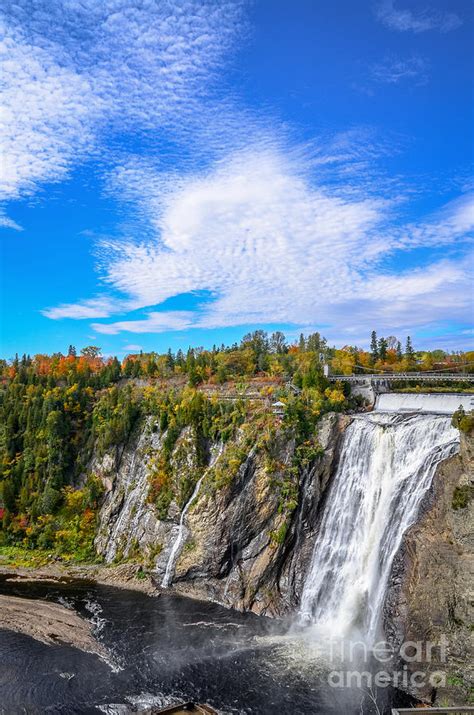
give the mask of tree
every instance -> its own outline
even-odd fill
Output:
[[[173,372],[175,363],[175,359],[173,354],[171,350],[171,348],[169,348],[166,355],[166,363],[167,367],[170,372]]]
[[[378,346],[378,351],[379,357],[381,361],[385,362],[387,358],[387,340],[383,337],[379,339]]]
[[[396,350],[397,359],[401,361],[403,357],[402,348],[400,341],[397,341]]]
[[[100,357],[101,353],[101,348],[96,346],[87,346],[82,349],[81,351],[81,355],[86,358],[93,359]]]
[[[307,339],[307,350],[311,352],[318,353],[325,350],[327,346],[325,338],[322,338],[319,332],[314,333],[309,335]]]
[[[407,367],[412,367],[415,362],[415,352],[413,348],[410,336],[408,336],[406,340],[405,352],[404,356]]]
[[[253,352],[257,369],[257,370],[264,371],[268,369],[269,362],[268,359],[269,345],[268,336],[266,332],[262,330],[256,330],[251,333],[245,335],[242,340],[241,346],[243,349],[250,348]]]
[[[378,347],[378,344],[376,332],[374,329],[371,334],[371,341],[370,345],[371,357],[371,361],[373,365],[378,359],[379,357]]]
[[[69,345],[68,352],[68,357],[76,357],[77,353],[75,346],[71,345]]]
[[[306,348],[306,342],[303,333],[301,333],[299,339],[299,351],[301,352],[305,352]]]
[[[281,354],[285,353],[287,349],[285,335],[281,331],[277,331],[272,334],[270,340],[270,350],[272,353]]]

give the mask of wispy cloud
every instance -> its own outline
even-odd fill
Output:
[[[5,197],[16,198],[31,194],[48,182],[62,180],[84,157],[95,157],[106,191],[120,203],[126,220],[120,241],[95,237],[102,286],[92,298],[47,308],[43,315],[56,320],[63,318],[93,320],[92,330],[102,334],[140,333],[272,323],[312,326],[317,322],[329,325],[328,334],[361,335],[370,324],[393,329],[469,317],[469,265],[466,257],[434,262],[406,271],[387,271],[385,260],[420,246],[443,246],[466,240],[473,205],[464,198],[425,220],[399,227],[398,204],[406,198],[394,178],[389,181],[378,172],[379,156],[394,150],[391,140],[376,141],[370,129],[351,129],[334,137],[318,137],[301,145],[290,129],[269,112],[249,110],[234,96],[218,90],[218,71],[240,31],[242,2],[227,0],[216,3],[199,0],[149,1],[41,0],[5,0],[3,75],[6,79],[3,102],[4,144],[9,155],[1,179]],[[396,10],[392,1],[378,4],[378,18],[392,29],[419,31],[454,29],[456,16]],[[372,69],[372,82],[397,84],[408,79],[419,83],[428,71],[424,59],[413,57],[407,60],[391,58]],[[206,296],[196,310],[170,310],[165,301],[189,293]],[[147,151],[135,156],[127,149],[137,138],[147,144]],[[133,310],[149,311],[136,319]]]
[[[235,37],[240,15],[240,3],[236,0],[210,4],[194,0],[179,0],[173,3],[132,1],[125,4],[110,0],[60,0],[56,2],[20,0],[6,0],[2,7],[0,58],[3,87],[1,99],[1,136],[3,159],[0,188],[5,198],[15,198],[35,191],[44,183],[62,179],[76,162],[93,153],[112,152],[114,133],[126,131],[133,134],[159,127],[165,129],[175,122],[183,128],[186,116],[193,122],[198,97],[211,96],[214,73]]]
[[[426,83],[428,79],[428,70],[429,66],[427,60],[419,56],[414,56],[407,58],[386,57],[382,62],[373,65],[370,70],[370,78],[375,82],[385,84],[399,84],[403,82],[409,82],[417,85],[421,85]]]
[[[115,312],[122,310],[132,310],[134,306],[130,302],[117,300],[106,297],[98,297],[85,300],[78,303],[64,304],[51,308],[46,309],[41,312],[50,319],[68,318],[77,319],[90,319],[105,318]]]
[[[391,29],[403,32],[408,31],[419,33],[434,30],[444,33],[454,30],[462,25],[462,20],[456,13],[438,11],[434,9],[427,9],[417,12],[413,12],[408,9],[398,9],[395,5],[395,0],[382,0],[376,6],[376,16],[383,24]]]
[[[136,352],[142,350],[142,346],[137,344],[128,344],[124,346],[123,345],[123,350],[126,351]]]
[[[134,161],[115,170],[109,186],[136,203],[138,212],[152,227],[152,236],[140,242],[129,239],[103,245],[103,268],[106,287],[123,297],[115,306],[108,304],[108,315],[122,311],[127,302],[137,308],[154,307],[144,318],[94,323],[92,328],[101,334],[144,333],[266,323],[313,325],[315,321],[338,327],[339,335],[350,334],[357,325],[361,332],[372,324],[394,329],[452,319],[468,320],[471,307],[469,288],[469,264],[466,258],[446,260],[399,272],[383,269],[385,259],[420,246],[438,246],[465,240],[472,225],[472,202],[468,198],[455,202],[423,223],[397,227],[397,203],[356,189],[356,183],[350,173],[346,192],[317,180],[318,166],[324,166],[322,154],[305,156],[305,151],[286,152],[254,146],[228,157],[205,174],[175,177],[158,174]],[[172,297],[191,292],[203,292],[210,297],[195,311],[161,311],[154,308]],[[71,316],[72,307],[59,308],[52,317]]]
[[[0,227],[17,231],[24,231],[23,227],[15,221],[9,217],[0,209]]]

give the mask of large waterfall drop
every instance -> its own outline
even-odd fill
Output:
[[[338,468],[328,492],[301,601],[301,617],[310,620],[327,636],[344,638],[356,633],[371,644],[380,636],[381,617],[389,576],[394,558],[401,544],[403,535],[416,519],[421,501],[430,486],[437,464],[458,451],[459,432],[451,426],[451,417],[435,415],[399,415],[374,412],[356,417],[346,431]]]

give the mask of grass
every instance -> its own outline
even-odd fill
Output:
[[[0,566],[16,568],[26,567],[37,568],[45,565],[51,561],[53,557],[51,550],[34,549],[30,549],[20,546],[0,546]]]

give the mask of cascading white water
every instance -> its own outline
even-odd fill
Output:
[[[178,533],[170,553],[161,586],[167,589],[170,585],[174,575],[176,563],[181,551],[186,535],[186,530],[185,517],[190,507],[197,496],[204,478],[220,456],[223,450],[223,446],[221,446],[215,458],[211,459],[211,463],[207,470],[202,475],[197,482],[190,498],[184,507],[180,517]]]
[[[450,417],[435,415],[398,415],[374,412],[356,417],[346,431],[338,468],[329,490],[313,553],[312,561],[303,589],[300,611],[303,620],[312,621],[325,636],[345,638],[355,634],[371,645],[380,634],[381,616],[391,567],[405,532],[416,520],[421,501],[430,486],[437,464],[458,451],[459,432],[451,426]]]

